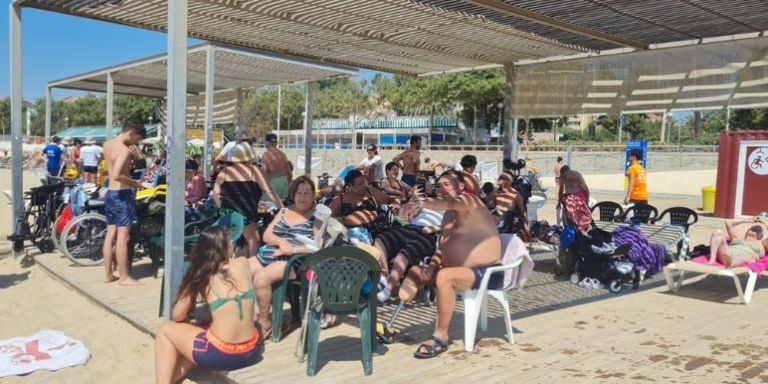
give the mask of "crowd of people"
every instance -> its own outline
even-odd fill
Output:
[[[256,140],[245,131],[238,131],[235,139],[223,147],[211,166],[212,180],[203,180],[201,159],[189,158],[185,165],[185,200],[190,208],[212,201],[221,216],[235,212],[245,217],[244,247],[235,255],[234,240],[222,228],[207,228],[189,255],[190,262],[173,309],[173,322],[163,325],[156,339],[156,372],[158,382],[172,382],[186,374],[192,365],[211,370],[235,369],[255,362],[261,352],[262,341],[272,332],[270,311],[273,285],[282,279],[288,256],[311,252],[302,239],[320,237],[321,222],[314,213],[319,199],[327,203],[333,216],[345,225],[349,238],[370,244],[378,252],[381,269],[377,301],[384,306],[394,294],[409,303],[426,283],[437,287],[437,327],[413,354],[417,358],[432,358],[446,350],[455,294],[478,286],[488,268],[500,263],[501,251],[500,228],[512,217],[519,225],[514,232],[525,242],[532,240],[526,208],[526,195],[515,186],[518,175],[506,169],[495,184],[482,185],[475,173],[478,162],[474,155],[463,156],[456,169],[433,159],[421,160],[421,137],[411,136],[408,148],[386,163],[373,144],[366,146],[366,156],[334,184],[320,191],[310,176],[293,177],[293,166],[277,145],[277,135],[265,135],[261,155],[257,157]],[[160,181],[167,171],[164,152],[137,178],[133,171],[142,164],[135,145],[147,134],[140,123],[126,123],[118,136],[99,147],[89,140],[76,150],[83,177],[91,180],[98,171],[95,165],[103,156],[109,176],[106,210],[108,228],[103,251],[108,282],[116,280],[125,285],[141,284],[128,274],[127,250],[130,230],[136,219],[135,190]],[[583,176],[558,159],[554,169],[558,200],[569,223],[585,233],[593,222],[589,206],[590,190]],[[742,222],[728,222],[728,235],[717,233],[712,240],[712,258],[731,265],[760,252],[757,246],[764,247],[761,227],[752,228],[742,240],[732,233],[732,227]],[[648,203],[647,178],[640,152],[632,152],[626,203]],[[188,316],[197,298],[204,298],[213,317],[207,328],[189,323]],[[51,173],[60,168],[65,154],[56,138],[45,150]],[[263,221],[265,202],[274,206],[274,216],[270,222]],[[522,169],[526,172],[538,172],[530,159]],[[498,275],[493,275],[489,288],[502,284]],[[117,259],[119,276],[112,274],[112,259]],[[324,326],[333,326],[337,319],[324,320]]]

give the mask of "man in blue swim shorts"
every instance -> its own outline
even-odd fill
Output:
[[[467,193],[462,172],[450,170],[443,173],[438,180],[438,196],[401,205],[401,217],[411,218],[423,208],[439,211],[445,211],[441,224],[442,232],[437,251],[427,266],[413,266],[401,285],[399,293],[400,298],[407,302],[413,300],[420,286],[430,283],[437,287],[437,326],[430,339],[421,344],[414,354],[415,358],[432,358],[445,351],[448,346],[448,332],[453,313],[455,294],[478,288],[488,267],[500,264],[501,244],[495,220],[478,196]],[[502,278],[493,275],[488,289],[499,289]]]
[[[137,221],[134,189],[142,188],[141,180],[131,179],[131,170],[135,157],[129,147],[135,145],[147,136],[145,128],[141,123],[130,121],[125,123],[122,130],[118,136],[106,142],[103,147],[103,154],[107,164],[107,169],[110,179],[105,203],[107,224],[107,231],[103,249],[104,263],[106,271],[106,282],[112,282],[119,279],[119,285],[143,285],[138,281],[132,278],[129,274],[128,248],[131,226]],[[119,277],[115,277],[112,271],[112,265],[116,253]],[[111,250],[115,247],[115,255]]]
[[[410,147],[400,154],[394,157],[392,161],[398,164],[403,171],[403,174],[401,178],[402,181],[412,187],[416,185],[417,179],[420,169],[420,151],[422,143],[422,138],[416,134],[410,137]]]

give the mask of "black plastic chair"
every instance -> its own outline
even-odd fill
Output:
[[[598,209],[599,217],[599,221],[606,222],[612,222],[619,218],[623,215],[624,211],[621,205],[617,203],[610,201],[604,201],[596,204],[590,209],[591,213]]]
[[[687,234],[690,226],[698,222],[698,214],[692,209],[685,207],[673,207],[663,211],[659,216],[650,222],[655,223],[661,221],[668,213],[670,217],[669,224],[683,227]],[[692,216],[693,221],[690,220]]]
[[[647,224],[656,220],[658,216],[658,209],[652,205],[641,203],[634,203],[634,205],[628,208],[621,216],[621,221],[626,221],[628,217],[632,221],[639,221],[640,223]],[[631,217],[628,215],[632,213]]]

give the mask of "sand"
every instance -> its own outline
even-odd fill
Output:
[[[34,264],[32,258],[7,256],[0,260],[0,313],[4,313],[3,324],[0,328],[0,339],[30,335],[40,330],[50,329],[63,331],[69,336],[82,341],[92,354],[87,364],[54,371],[38,371],[26,376],[16,376],[1,378],[1,383],[145,383],[153,381],[153,339],[52,278]]]

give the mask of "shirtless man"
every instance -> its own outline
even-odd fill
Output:
[[[270,133],[266,135],[264,143],[266,150],[261,159],[263,168],[267,177],[269,183],[273,190],[282,200],[288,198],[289,187],[292,180],[292,168],[284,152],[277,148],[278,139],[276,134]]]
[[[131,227],[136,220],[135,194],[134,189],[143,188],[140,180],[131,179],[131,168],[134,157],[129,147],[135,145],[146,136],[146,129],[141,123],[130,121],[125,123],[119,135],[105,143],[103,149],[103,155],[107,163],[107,169],[110,176],[109,185],[105,203],[106,210],[107,230],[103,248],[104,264],[106,271],[106,283],[118,280],[112,273],[113,256],[112,248],[115,247],[119,274],[119,285],[143,285],[130,276],[128,270],[128,248]]]
[[[554,166],[554,173],[556,188],[559,192],[561,170],[564,165],[562,157],[558,156],[556,160],[556,164]]]
[[[413,266],[400,289],[400,298],[406,301],[412,301],[420,286],[429,283],[437,284],[437,328],[430,339],[421,345],[413,356],[417,358],[431,358],[443,352],[447,347],[449,325],[451,320],[456,293],[478,287],[487,268],[500,263],[501,244],[495,221],[479,197],[465,193],[462,173],[451,170],[443,173],[438,180],[439,194],[437,198],[421,200],[417,203],[408,203],[402,207],[402,214],[407,218],[413,218],[422,207],[437,211],[445,211],[441,225],[442,233],[436,254],[432,257],[429,265],[424,267]],[[488,287],[498,287],[503,281],[503,274],[494,274]]]
[[[399,164],[403,171],[403,174],[401,180],[413,188],[416,184],[420,167],[420,152],[422,141],[421,136],[413,135],[410,139],[410,147],[400,154],[394,157],[392,161]]]

